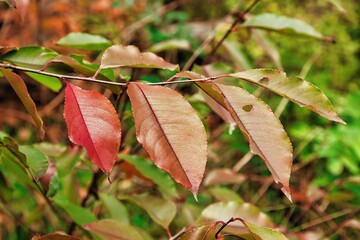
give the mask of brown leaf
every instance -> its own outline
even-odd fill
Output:
[[[136,131],[137,139],[149,153],[154,163],[160,168],[166,171],[177,181],[193,192],[195,197],[204,174],[207,157],[207,142],[205,129],[199,117],[192,107],[180,94],[173,90],[166,87],[156,86],[151,86],[144,84],[134,83],[130,83],[128,87],[128,94],[131,100],[136,127]]]
[[[180,66],[165,61],[164,59],[150,52],[140,52],[138,48],[131,45],[127,46],[117,45],[113,45],[105,50],[101,60],[101,64],[100,69],[111,68],[124,67],[147,68],[157,68],[166,69],[174,71],[178,71]]]
[[[287,197],[291,200],[289,182],[292,164],[292,147],[289,139],[278,118],[273,113],[269,107],[262,101],[241,88],[237,87],[213,83],[198,83],[199,86],[216,101],[227,108],[229,112],[249,142],[251,151],[261,157],[271,172],[276,183],[282,184],[282,190]]]
[[[20,99],[26,109],[33,119],[37,128],[38,133],[41,139],[43,139],[45,134],[45,132],[43,128],[43,123],[42,119],[37,110],[36,106],[28,92],[27,88],[23,80],[20,76],[13,72],[4,68],[0,68],[0,70],[8,81]]]

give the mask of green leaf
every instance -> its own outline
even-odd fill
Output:
[[[25,158],[25,156],[20,156],[23,154],[6,145],[3,144],[5,143],[0,143],[0,170],[5,172],[9,172],[13,175],[15,175],[18,180],[24,184],[33,188],[36,189],[36,187],[34,183],[30,177],[27,171],[27,167],[25,163],[24,164]]]
[[[83,208],[70,202],[69,201],[69,200],[62,196],[57,195],[53,200],[55,204],[61,207],[71,218],[75,223],[79,225],[83,225],[91,223],[96,221],[97,219],[93,213],[88,209]]]
[[[274,228],[274,224],[268,216],[259,209],[253,205],[249,203],[238,202],[234,201],[229,202],[220,202],[212,204],[205,208],[196,222],[199,223],[205,223],[217,221],[221,221],[226,222],[233,217],[236,218],[241,218],[247,221],[256,223],[258,226]],[[225,229],[225,231],[235,234],[244,233],[244,224],[237,222],[229,224]]]
[[[74,32],[75,33],[71,33],[64,37],[60,39],[57,43],[59,45],[77,49],[86,50],[97,51],[101,51],[105,49],[110,46],[111,46],[111,42],[107,39],[103,37],[98,35],[94,35],[86,33]]]
[[[104,239],[111,239],[132,240],[146,240],[139,230],[132,226],[127,223],[119,221],[108,219],[104,219],[84,226],[85,229],[93,233],[98,235]]]
[[[81,59],[77,58],[77,59],[66,56],[60,55],[48,62],[49,66],[52,66],[51,63],[57,63],[57,64],[61,63],[69,67],[75,71],[88,77],[91,77],[95,75],[96,71],[99,67],[99,65],[98,64],[94,64],[86,63]],[[102,69],[97,76],[98,79],[103,80],[109,81],[109,80],[113,82],[115,81],[115,77],[114,72],[112,69]],[[103,84],[102,85],[110,90],[115,93],[118,93],[123,89],[118,86]],[[61,88],[61,83],[60,86]]]
[[[192,49],[191,45],[188,40],[182,39],[170,39],[172,40],[168,40],[153,44],[148,50],[150,52],[159,52],[169,50],[182,50],[191,51]]]
[[[145,194],[130,196],[120,196],[119,199],[130,201],[136,204],[145,210],[155,222],[162,226],[163,228],[167,229],[174,218],[176,214],[177,210],[176,205],[172,201],[163,199]]]
[[[218,200],[223,202],[234,201],[238,203],[242,203],[244,202],[240,196],[234,191],[224,187],[215,187],[208,190],[212,196]]]
[[[39,150],[39,149],[32,145],[21,145],[23,146],[19,146],[19,150],[26,155],[27,163],[30,168],[32,171],[35,177],[39,177],[43,176],[46,172],[48,168],[48,160],[45,154]]]
[[[100,69],[111,68],[126,67],[141,68],[155,68],[166,69],[174,71],[179,71],[179,66],[168,62],[153,53],[149,52],[140,52],[138,48],[132,45],[128,46],[117,45],[113,45],[105,50],[101,60],[101,64]]]
[[[26,67],[34,69],[40,69],[49,61],[59,55],[58,53],[52,50],[43,47],[31,46],[26,46],[28,47],[23,47],[13,51],[11,51],[1,56],[0,57],[1,61],[2,60],[8,61],[14,64],[19,66]]]
[[[38,133],[41,139],[43,139],[45,134],[45,132],[43,128],[43,122],[41,117],[37,110],[36,106],[34,102],[29,94],[26,86],[22,78],[18,75],[4,68],[0,68],[0,70],[8,81],[23,104],[26,109],[33,119],[35,123]]]
[[[48,88],[55,92],[59,92],[59,91],[62,87],[61,81],[57,78],[40,74],[29,72],[25,72],[27,75],[36,81]]]
[[[118,156],[133,165],[139,172],[159,186],[159,189],[164,196],[167,197],[174,198],[178,197],[178,195],[175,184],[172,178],[164,171],[158,168],[149,160],[143,157],[139,156],[133,156],[121,154]]]
[[[254,240],[288,240],[282,233],[273,229],[264,227],[260,227],[252,224],[246,221],[241,219],[241,221],[246,227],[251,234],[253,236]]]
[[[254,69],[231,74],[229,76],[247,81],[265,88],[288,99],[302,107],[304,107],[332,121],[343,123],[345,123],[336,113],[329,100],[323,92],[311,83],[304,80],[298,77],[288,78],[284,72],[270,69]]]
[[[104,206],[111,217],[112,218],[120,221],[125,223],[129,223],[129,218],[127,208],[115,197],[111,195],[104,194],[100,194],[100,199],[103,205]]]
[[[88,77],[89,77],[93,76],[96,72],[98,65],[94,64],[86,64],[86,65],[82,62],[80,62],[68,56],[66,56],[60,55],[50,61],[50,63],[62,63],[70,67],[77,72],[83,74]],[[104,75],[101,71],[98,76],[99,79],[106,80],[108,80],[115,81],[113,73],[112,76],[108,74]],[[110,70],[112,73],[114,72]]]
[[[60,178],[64,178],[66,176],[71,172],[75,165],[75,164],[79,162],[80,160],[81,150],[80,152],[78,148],[69,148],[56,158],[56,168],[58,172]]]
[[[300,20],[283,16],[279,16],[274,14],[266,13],[260,15],[252,16],[241,25],[247,27],[251,27],[264,29],[274,31],[281,33],[291,34],[308,37],[322,40],[323,38],[322,34],[316,31],[313,27],[306,23]]]

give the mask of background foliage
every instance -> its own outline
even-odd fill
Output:
[[[302,75],[326,93],[347,125],[335,124],[293,104],[288,104],[270,92],[263,91],[260,96],[275,110],[279,106],[285,106],[280,118],[293,143],[295,156],[290,185],[294,203],[290,203],[273,182],[269,172],[261,160],[254,156],[249,162],[248,145],[237,128],[229,134],[229,126],[208,107],[193,85],[176,86],[198,112],[206,127],[210,146],[205,178],[199,193],[199,203],[195,202],[191,194],[173,182],[167,174],[154,167],[136,140],[130,105],[125,97],[119,98],[117,107],[122,116],[123,132],[120,160],[110,176],[112,185],[105,176],[91,166],[84,150],[72,145],[67,139],[66,127],[63,118],[63,92],[58,85],[51,90],[30,79],[26,81],[30,93],[36,103],[45,122],[46,130],[45,142],[39,142],[30,118],[6,81],[0,80],[0,123],[2,144],[15,147],[19,145],[19,151],[0,153],[9,158],[23,159],[25,154],[29,164],[35,163],[40,171],[31,173],[36,181],[32,181],[19,165],[3,161],[0,170],[0,228],[3,239],[26,239],[38,234],[43,235],[59,231],[86,238],[93,238],[97,227],[89,224],[99,219],[113,219],[99,223],[119,229],[131,229],[129,238],[167,238],[167,225],[173,235],[184,227],[218,220],[226,221],[244,210],[244,202],[251,205],[249,212],[253,224],[263,224],[255,218],[266,213],[266,224],[276,227],[288,237],[296,239],[359,239],[360,163],[360,127],[358,107],[360,103],[359,85],[360,65],[360,7],[356,0],[339,2],[335,0],[295,1],[261,1],[248,13],[254,15],[270,13],[302,20],[324,35],[335,39],[336,43],[296,35],[292,32],[260,31],[253,32],[239,25],[215,54],[209,54],[215,43],[210,43],[195,61],[194,68],[205,64],[207,71],[213,74],[233,72],[262,67],[283,69],[290,76]],[[97,62],[100,51],[113,43],[132,44],[143,50],[155,52],[171,62],[178,63],[183,68],[192,54],[216,26],[215,42],[219,40],[231,24],[231,16],[235,17],[249,5],[251,1],[189,1],[112,1],[108,0],[94,1],[19,1],[16,11],[1,2],[1,23],[0,45],[14,47],[33,45],[43,46],[66,55],[70,54],[80,62]],[[58,41],[70,32],[83,32],[104,36],[102,45],[81,48],[67,39]],[[168,70],[142,70],[120,72],[125,79],[142,79],[151,82],[163,81],[172,75]],[[100,85],[78,82],[81,87],[98,90],[110,96]],[[253,92],[258,90],[252,86],[243,83],[243,87]],[[156,215],[160,208],[171,215]],[[49,167],[46,173],[41,172],[49,159]],[[87,38],[76,36],[74,40]],[[135,153],[143,157],[129,156]],[[34,54],[33,48],[28,54]]]

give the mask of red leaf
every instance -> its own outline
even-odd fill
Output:
[[[68,128],[68,134],[70,139],[73,143],[82,145],[87,150],[90,160],[106,173],[110,173],[116,159],[121,139],[121,128],[119,119],[115,110],[110,102],[107,98],[95,91],[90,91],[84,90],[67,82],[65,93],[65,100],[64,115]]]
[[[136,127],[136,134],[138,140],[150,154],[151,158],[158,167],[166,171],[178,182],[192,191],[195,197],[197,193],[204,174],[207,157],[207,145],[205,128],[197,114],[188,102],[178,93],[170,88],[157,86],[149,86],[145,84],[134,83],[130,83],[128,87],[128,92],[132,105]]]
[[[45,132],[43,128],[43,121],[36,108],[36,106],[28,92],[27,88],[22,78],[18,75],[4,68],[0,68],[0,70],[8,81],[22,102],[24,106],[29,113],[33,119],[37,128],[38,133],[41,139],[45,138],[44,137]]]

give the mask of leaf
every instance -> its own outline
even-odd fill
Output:
[[[205,129],[199,117],[192,107],[180,94],[173,90],[165,87],[155,86],[149,86],[145,84],[133,83],[128,84],[128,93],[132,105],[136,128],[137,139],[149,153],[153,162],[160,168],[168,172],[176,181],[192,191],[196,198],[199,187],[203,177],[207,160],[207,142]]]
[[[220,201],[225,202],[231,201],[235,201],[239,203],[243,203],[244,202],[242,198],[238,195],[238,193],[225,187],[215,187],[208,190],[213,197]]]
[[[22,183],[35,189],[36,189],[36,186],[30,177],[27,171],[27,168],[25,160],[25,156],[22,156],[23,154],[14,149],[10,146],[1,142],[0,145],[0,170],[4,172],[8,172],[15,176]]]
[[[222,169],[218,168],[213,170],[208,173],[207,174],[203,182],[205,186],[215,185],[226,184],[239,184],[243,183],[246,179],[246,176],[242,174],[239,174],[234,171],[230,169]]]
[[[62,87],[61,81],[58,78],[47,76],[40,74],[30,72],[26,72],[26,76],[27,75],[36,81],[48,88],[55,92],[59,92],[59,91]]]
[[[292,160],[292,147],[289,139],[278,118],[273,113],[270,108],[263,102],[243,89],[238,87],[212,83],[197,83],[202,89],[219,103],[227,108],[229,112],[249,142],[251,151],[261,157],[270,171],[276,183],[280,183],[282,187],[281,189],[287,197],[291,200],[289,181],[291,172]]]
[[[83,60],[79,61],[75,59],[68,56],[59,55],[47,63],[47,65],[52,66],[51,62],[52,63],[61,63],[66,65],[73,69],[74,71],[82,74],[88,77],[92,77],[97,72],[95,71],[99,68],[98,64],[85,64]],[[98,75],[97,76],[98,79],[109,81],[115,81],[114,71],[111,69],[105,69],[101,71],[100,71]],[[105,87],[117,94],[123,89],[118,86],[111,85],[105,84],[101,84]]]
[[[139,231],[135,228],[127,223],[109,219],[104,219],[84,226],[85,229],[102,237],[105,239],[111,239],[132,240],[145,240],[145,239]]]
[[[188,40],[184,39],[171,39],[169,40],[168,40],[153,44],[148,51],[153,52],[159,52],[169,50],[182,50],[191,51],[192,49],[191,45]]]
[[[176,204],[169,200],[167,200],[145,194],[130,196],[120,196],[119,199],[130,201],[136,204],[145,210],[155,222],[162,226],[163,228],[168,229],[170,224],[175,216],[177,211]]]
[[[104,206],[109,214],[112,218],[120,221],[125,223],[129,223],[129,218],[127,209],[124,205],[124,204],[115,197],[111,195],[104,194],[100,194],[99,196],[103,206]]]
[[[31,239],[34,240],[79,240],[81,239],[77,237],[64,234],[56,233],[51,233],[53,234],[48,234],[43,236],[37,235],[36,235]]]
[[[174,183],[170,176],[165,172],[156,167],[152,162],[147,159],[140,156],[135,156],[125,155],[121,154],[120,157],[121,158],[135,166],[136,169],[141,172],[144,176],[148,178],[156,184],[158,185],[160,191],[167,197],[172,197],[174,198],[178,196],[178,194]]]
[[[312,84],[298,77],[288,78],[284,72],[276,70],[266,69],[255,69],[231,74],[229,76],[247,81],[268,89],[271,91],[276,93],[303,107],[305,107],[332,121],[343,123],[345,123],[342,119],[338,117],[330,102],[324,93]]]
[[[106,173],[110,173],[116,160],[118,150],[120,146],[121,132],[120,122],[117,114],[113,106],[107,98],[95,91],[90,91],[84,90],[68,82],[65,91],[65,97],[64,116],[67,124],[69,137],[72,142],[84,146],[88,153],[90,160]]]
[[[48,168],[48,159],[44,153],[39,150],[39,149],[32,145],[21,145],[23,146],[19,146],[19,151],[25,154],[26,156],[27,161],[27,165],[29,166],[33,173],[35,177],[39,177],[43,176],[46,172]]]
[[[251,234],[253,236],[254,240],[288,240],[282,233],[273,229],[264,227],[260,227],[252,224],[242,219],[241,220],[241,221],[246,227]]]
[[[41,117],[36,108],[36,106],[28,92],[27,88],[22,78],[18,75],[14,73],[9,70],[0,67],[0,70],[8,81],[20,99],[26,109],[33,119],[35,123],[38,133],[41,139],[43,139],[44,138],[45,132],[43,128],[43,122]]]
[[[69,201],[69,200],[62,196],[57,195],[53,200],[54,201],[56,205],[60,206],[71,218],[76,224],[81,225],[89,224],[89,223],[97,221],[97,219],[93,213],[88,209],[83,208],[77,205],[70,202]]]
[[[241,26],[247,27],[251,27],[264,29],[274,31],[281,33],[292,34],[302,36],[309,37],[322,40],[323,38],[322,34],[318,32],[311,26],[304,22],[300,20],[283,16],[279,16],[274,14],[266,13],[254,16],[253,16],[245,21]]]
[[[186,231],[175,240],[207,240],[214,239],[215,233],[216,233],[215,230],[214,224],[206,224],[204,225],[193,227]]]
[[[225,107],[221,105],[217,102],[211,97],[206,94],[204,94],[204,99],[205,97],[206,102],[211,109],[228,124],[229,124],[229,133],[231,134],[235,128],[236,124],[231,116]],[[184,71],[176,74],[175,77],[185,78],[190,79],[201,79],[206,78],[205,76],[195,72],[189,71]],[[196,81],[195,84],[196,84],[200,87]]]
[[[34,69],[40,69],[49,61],[59,55],[58,53],[52,50],[43,47],[31,46],[26,46],[28,47],[23,47],[13,51],[9,52],[4,55],[0,56],[0,59],[8,61],[16,65],[17,65]]]
[[[62,63],[70,67],[77,72],[89,77],[93,76],[96,72],[97,68],[95,64],[93,65],[90,64],[86,65],[83,63],[78,62],[77,60],[68,56],[59,55],[50,61],[49,63]],[[114,81],[114,76],[110,76],[109,74],[104,75],[101,71],[98,76],[99,79],[105,80],[109,80]]]
[[[73,32],[60,39],[57,43],[58,45],[63,46],[84,50],[101,51],[105,49],[110,46],[111,46],[111,42],[102,36],[89,34],[87,33]]]
[[[132,45],[128,46],[117,45],[113,45],[105,50],[101,60],[101,64],[100,69],[111,68],[126,67],[143,68],[155,68],[166,69],[174,71],[179,71],[179,66],[165,61],[164,59],[150,52],[140,52],[138,48]]]
[[[255,223],[259,226],[266,227],[274,227],[274,224],[268,216],[262,212],[255,206],[249,203],[231,201],[229,202],[220,202],[212,204],[207,207],[202,211],[200,216],[196,222],[199,223],[204,223],[216,221],[220,221],[227,222],[231,217],[237,218],[241,218],[247,221]],[[244,233],[244,224],[237,222],[229,224],[225,229],[225,231],[236,234],[240,233]]]

